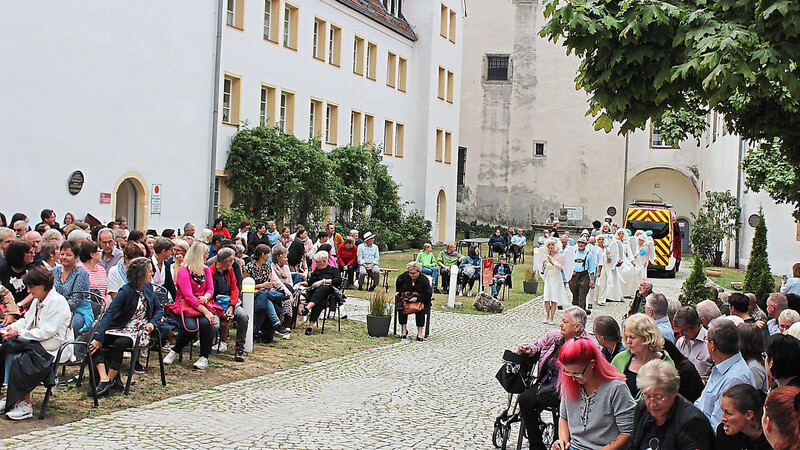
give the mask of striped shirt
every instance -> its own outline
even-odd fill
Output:
[[[84,268],[89,275],[89,279],[90,289],[94,289],[98,291],[104,300],[107,293],[106,272],[103,267],[98,264],[95,266],[95,270],[92,270],[83,263],[79,261],[78,266]]]

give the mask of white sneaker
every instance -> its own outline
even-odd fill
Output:
[[[208,359],[205,357],[201,356],[193,365],[194,368],[200,370],[206,369],[208,366]]]
[[[4,399],[0,400],[0,412],[4,411],[5,410],[6,402],[6,398],[2,398]]]
[[[178,356],[178,353],[172,350],[170,350],[168,354],[163,358],[163,362],[165,365],[169,365],[173,364],[175,360]]]
[[[547,319],[543,319],[542,323],[545,324],[549,323],[548,322],[548,321]]]
[[[16,420],[22,420],[30,418],[33,416],[33,409],[32,404],[25,401],[20,401],[6,414],[9,419]]]
[[[226,352],[227,350],[227,343],[222,341],[221,341],[218,343],[219,344],[212,347],[212,350],[222,352]]]
[[[199,339],[197,340],[193,343],[193,347],[196,348],[200,348],[200,344],[201,346]]]

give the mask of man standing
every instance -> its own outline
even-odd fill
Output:
[[[269,241],[269,247],[272,248],[276,245],[280,236],[280,232],[277,231],[277,227],[275,221],[268,221],[267,224],[268,229],[267,234]]]
[[[112,230],[108,228],[103,228],[98,233],[98,242],[101,248],[101,261],[97,264],[105,270],[107,276],[110,270],[110,269],[116,265],[123,256],[123,253],[115,244],[114,236]]]
[[[255,253],[255,249],[258,245],[263,244],[269,246],[269,237],[266,233],[266,227],[264,223],[256,223],[256,232],[251,232],[249,235],[247,245],[247,254],[252,256]]]
[[[589,290],[594,287],[595,279],[596,267],[593,254],[587,247],[588,242],[586,238],[582,236],[578,241],[578,249],[574,253],[575,266],[569,284],[573,297],[572,303],[582,309],[586,310],[586,300]]]
[[[552,211],[544,223],[549,225],[555,223],[553,222],[557,222],[557,218],[556,220],[555,215]]]
[[[372,291],[380,284],[379,253],[377,246],[374,245],[375,237],[371,232],[366,232],[364,238],[365,242],[357,247],[357,255],[359,266],[359,290],[363,290],[366,275],[369,273],[373,280],[373,286],[368,290]]]
[[[655,321],[663,338],[675,344],[675,339],[673,330],[667,314],[668,312],[668,301],[662,293],[656,293],[646,301],[645,313]]]
[[[767,313],[770,318],[767,323],[767,327],[770,335],[780,333],[778,322],[778,318],[783,310],[788,309],[788,301],[786,295],[779,293],[773,293],[768,297],[767,304]]]
[[[722,408],[720,401],[722,394],[728,387],[741,383],[747,383],[755,387],[755,382],[751,371],[739,352],[739,332],[736,326],[729,320],[719,320],[712,325],[708,333],[708,352],[715,363],[701,396],[694,404],[699,409],[706,415],[712,425],[712,429],[716,429],[721,422]]]
[[[696,309],[698,315],[701,323],[704,327],[708,329],[713,321],[722,315],[719,309],[715,303],[711,300],[705,300],[697,304]]]
[[[52,209],[45,209],[41,211],[40,217],[42,221],[33,228],[36,229],[41,225],[45,224],[49,226],[50,229],[60,229],[60,225],[56,221],[56,215]]]
[[[700,318],[696,310],[690,307],[684,307],[677,311],[674,318],[674,326],[682,335],[677,341],[676,345],[680,352],[694,365],[703,381],[706,382],[711,372],[713,361],[708,351],[707,340],[707,332],[701,324]]]
[[[127,218],[123,216],[117,216],[115,220],[118,224],[120,229],[126,230],[128,229]]]
[[[191,223],[186,223],[184,226],[184,231],[183,235],[179,236],[182,238],[189,237],[193,239],[194,241],[195,237],[195,225]]]
[[[331,253],[333,257],[337,256],[337,249],[341,246],[344,241],[342,236],[335,231],[335,227],[333,223],[328,223],[326,227],[326,231],[328,235],[328,241],[332,246],[332,251]]]

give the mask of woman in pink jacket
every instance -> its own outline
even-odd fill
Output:
[[[200,348],[200,357],[192,366],[197,369],[207,369],[213,336],[212,327],[216,322],[216,318],[206,306],[209,300],[213,298],[214,289],[211,271],[204,263],[208,254],[208,246],[199,242],[192,245],[184,258],[182,266],[177,272],[176,281],[177,294],[172,313],[180,325],[176,342],[173,348],[164,359],[164,364],[172,364],[184,347],[192,341],[199,332]]]

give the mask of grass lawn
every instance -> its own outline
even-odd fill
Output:
[[[523,282],[525,267],[532,267],[533,256],[530,249],[526,249],[527,251],[525,264],[521,264],[521,259],[513,269],[512,278],[513,289],[508,292],[504,304],[507,309],[515,307],[543,293],[543,282],[539,283],[537,294],[533,295],[523,293]],[[380,267],[399,269],[400,270],[389,275],[389,293],[394,293],[395,281],[398,275],[404,271],[407,263],[413,259],[413,255],[421,250],[410,250],[405,252],[382,254],[380,260]],[[464,309],[456,311],[472,314],[489,314],[477,311],[472,306],[474,299],[457,295],[456,302],[464,302]],[[447,297],[443,294],[435,294],[433,302],[435,308],[439,309],[441,305],[447,305]],[[366,293],[348,291],[348,295],[352,295],[358,297],[362,296],[366,298]],[[436,256],[444,247],[437,247],[433,249]],[[477,281],[476,286],[473,290],[473,295],[477,295]],[[487,249],[483,248],[484,254]]]
[[[218,354],[212,352],[208,369],[202,372],[193,371],[191,365],[194,361],[188,359],[188,349],[184,349],[184,362],[165,367],[167,386],[161,387],[157,358],[153,353],[146,375],[134,375],[129,397],[118,391],[108,397],[99,398],[99,407],[94,409],[91,397],[86,394],[89,388],[87,377],[81,388],[75,388],[74,384],[54,389],[45,419],[40,421],[36,418],[45,392],[43,387],[36,388],[32,395],[35,417],[18,423],[2,419],[3,425],[0,429],[0,439],[123,409],[147,404],[178,395],[189,393],[230,382],[251,378],[367,349],[398,342],[399,337],[373,338],[366,335],[366,323],[343,319],[341,332],[336,331],[336,322],[326,324],[326,333],[322,335],[303,336],[300,328],[293,330],[291,341],[278,338],[271,344],[255,344],[253,353],[247,356],[245,364],[233,362],[234,331],[228,341],[230,351]],[[68,379],[77,374],[77,368],[71,368],[63,379]],[[194,359],[199,356],[195,348]],[[130,360],[124,359],[123,367]]]
[[[739,269],[724,267],[712,267],[715,269],[721,270],[722,274],[719,277],[709,276],[709,279],[725,289],[737,292],[742,292],[731,287],[731,282],[737,282],[744,283],[745,272]],[[774,276],[775,282],[780,284],[781,280],[781,276]]]

